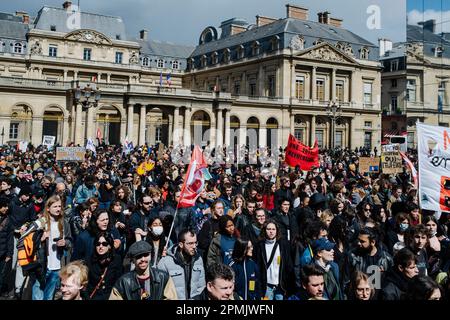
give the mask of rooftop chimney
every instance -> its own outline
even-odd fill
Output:
[[[243,19],[237,18],[233,18],[222,22],[220,28],[222,29],[221,38],[225,38],[229,36],[237,34],[242,32],[247,31],[248,23]]]
[[[379,56],[382,57],[387,53],[387,52],[392,50],[392,41],[388,39],[380,38],[379,40],[378,38],[379,44]]]
[[[258,27],[261,26],[269,24],[274,22],[278,20],[277,19],[264,16],[260,16],[258,14],[256,17],[256,24]]]
[[[297,6],[291,4],[287,4],[286,6],[287,10],[287,18],[293,18],[301,20],[308,20],[308,14],[309,10],[308,9],[303,7]]]
[[[423,22],[420,22],[417,24],[422,26],[424,30],[427,30],[433,33],[435,33],[436,29],[436,21],[435,19],[431,19]]]
[[[342,21],[342,19],[334,18],[330,18],[330,22],[329,24],[336,27],[341,28],[342,26],[343,19]]]
[[[330,12],[326,11],[324,12],[323,13],[323,20],[324,22],[322,23],[326,24],[330,24],[330,20],[331,16],[330,17]]]
[[[63,8],[67,11],[69,11],[71,9],[72,3],[71,1],[65,1],[63,4]]]
[[[230,35],[234,35],[245,31],[247,30],[247,28],[242,26],[236,25],[231,25],[231,31]]]
[[[16,16],[17,16],[22,18],[22,22],[25,24],[29,24],[30,20],[30,17],[27,12],[21,11],[16,11]]]
[[[140,34],[140,39],[142,40],[146,40],[144,41],[148,40],[148,31],[144,29],[139,32]]]

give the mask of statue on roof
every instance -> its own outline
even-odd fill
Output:
[[[31,54],[34,55],[42,55],[42,47],[39,41],[37,41],[32,45],[31,50]]]

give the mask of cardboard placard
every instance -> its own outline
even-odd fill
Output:
[[[86,150],[84,147],[58,147],[56,151],[56,160],[59,161],[78,161],[82,162],[85,158]]]
[[[380,170],[380,157],[373,157],[375,158],[369,157],[360,157],[359,160],[359,172],[362,173],[378,173]]]
[[[400,151],[389,151],[385,152],[382,152],[381,158],[382,166],[382,172],[386,174],[394,174],[403,172],[403,167],[402,158],[399,152]]]
[[[42,145],[46,146],[49,150],[50,149],[54,146],[56,139],[56,137],[54,136],[50,136],[44,135]]]

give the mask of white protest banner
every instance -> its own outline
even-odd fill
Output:
[[[391,151],[400,151],[400,144],[388,144],[386,145],[382,145],[382,151],[388,152]]]
[[[419,201],[422,209],[437,211],[450,211],[450,128],[434,126],[417,123],[418,150],[419,170]]]
[[[382,172],[386,174],[394,174],[403,172],[403,165],[402,158],[399,151],[383,151],[381,155],[382,168]]]
[[[84,161],[86,150],[85,148],[81,147],[58,147],[56,151],[56,160],[59,161]]]
[[[28,143],[27,141],[20,141],[18,145],[18,149],[23,152],[26,152],[27,151]]]
[[[50,136],[44,135],[42,145],[46,146],[49,150],[50,149],[54,146],[56,139],[56,137],[54,136]]]

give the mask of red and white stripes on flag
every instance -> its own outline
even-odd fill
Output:
[[[413,177],[415,187],[418,188],[418,173],[414,165],[411,161],[406,155],[405,153],[400,151],[400,153],[403,159],[410,169]]]

